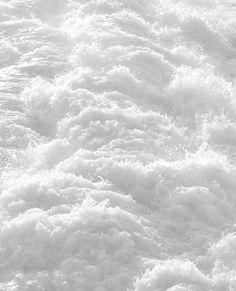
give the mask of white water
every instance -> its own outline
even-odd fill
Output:
[[[235,92],[236,60],[236,18],[234,1],[199,0],[10,0],[1,0],[0,5],[0,188],[0,291],[19,291],[116,291],[120,290],[151,291],[221,291],[236,290],[236,98]]]

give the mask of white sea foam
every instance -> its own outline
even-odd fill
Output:
[[[233,1],[204,0],[155,0],[151,1],[133,0],[49,0],[10,0],[0,2],[0,178],[0,290],[39,291],[116,291],[120,290],[149,291],[209,291],[236,291],[236,155],[236,123],[235,81],[236,71],[235,10]]]

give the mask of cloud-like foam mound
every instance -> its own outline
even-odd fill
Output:
[[[49,0],[9,0],[0,2],[0,25],[2,39],[0,43],[0,191],[0,290],[91,291],[117,291],[121,290],[148,291],[198,291],[207,290],[221,291],[236,290],[235,270],[236,248],[235,222],[236,198],[235,134],[236,130],[235,75],[236,53],[234,7],[233,1],[203,0],[157,0],[153,1],[129,0]]]

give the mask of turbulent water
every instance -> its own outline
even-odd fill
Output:
[[[236,43],[236,10],[234,1],[201,0],[0,0],[0,265],[0,291],[7,291],[173,291],[236,291]]]

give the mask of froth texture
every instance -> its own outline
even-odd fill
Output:
[[[236,179],[235,148],[236,118],[235,85],[236,68],[235,13],[233,1],[202,0],[156,0],[152,1],[132,0],[49,0],[11,0],[0,2],[0,186],[0,291],[6,291],[171,291],[236,291],[236,195]]]

